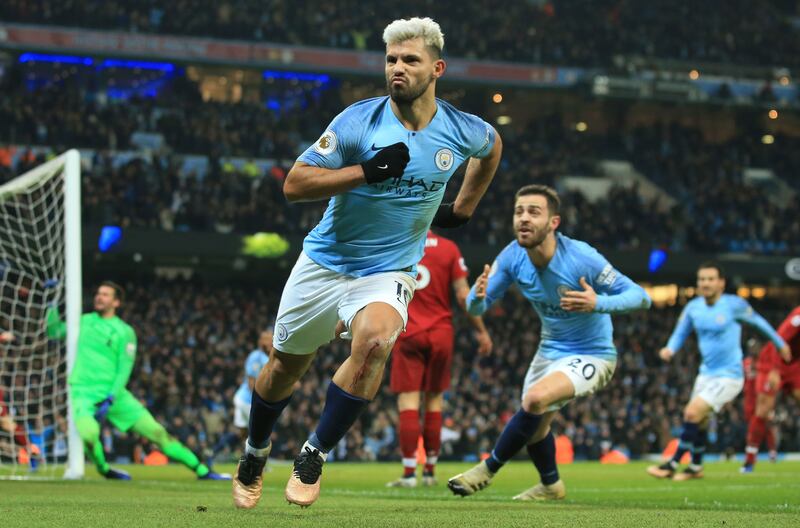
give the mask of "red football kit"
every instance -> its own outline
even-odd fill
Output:
[[[792,361],[788,364],[784,362],[774,345],[769,343],[763,347],[759,354],[757,366],[758,373],[756,381],[756,392],[775,395],[780,391],[792,392],[800,389],[800,305],[791,312],[778,328],[778,333],[790,347],[792,352]],[[781,382],[779,386],[772,387],[768,382],[769,371],[776,370],[780,373]]]
[[[452,302],[452,285],[455,280],[468,277],[468,271],[456,243],[429,231],[425,244],[424,256],[418,266],[417,287],[408,311],[408,323],[405,333],[400,336],[393,349],[390,387],[393,392],[442,392],[449,387],[453,347]]]

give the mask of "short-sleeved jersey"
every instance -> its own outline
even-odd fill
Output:
[[[452,312],[452,286],[454,281],[468,276],[468,270],[458,247],[455,243],[430,231],[425,240],[424,256],[417,267],[417,286],[408,310],[408,323],[406,329],[406,335],[412,335],[443,323],[451,324]]]
[[[104,318],[95,312],[81,315],[77,353],[74,366],[69,378],[69,384],[74,389],[101,397],[118,394],[127,384],[135,361],[137,342],[133,328],[118,317]]]
[[[792,352],[792,363],[800,362],[800,305],[791,312],[781,324],[777,331],[778,335],[788,344]],[[760,368],[775,367],[780,367],[784,362],[773,343],[771,342],[765,344],[759,354],[758,364]]]
[[[250,352],[245,361],[244,378],[242,383],[235,394],[235,398],[247,404],[251,404],[252,400],[252,390],[249,386],[248,381],[248,377],[257,378],[264,365],[268,363],[269,357],[264,351],[259,348]]]
[[[667,344],[667,348],[676,353],[682,346],[686,338],[693,329],[696,333],[702,360],[699,373],[703,375],[739,379],[743,378],[743,353],[741,345],[741,323],[748,324],[782,347],[783,341],[765,319],[753,310],[749,303],[737,295],[723,294],[714,304],[709,305],[703,297],[697,297],[687,303]]]
[[[404,142],[409,148],[410,160],[401,177],[369,185],[365,184],[331,198],[321,221],[305,238],[304,250],[310,259],[327,269],[351,276],[359,277],[382,272],[403,270],[413,274],[423,254],[425,237],[435,213],[442,200],[449,179],[461,163],[470,157],[483,158],[491,152],[495,139],[495,130],[478,117],[460,111],[444,101],[437,99],[437,110],[431,122],[422,131],[407,130],[392,111],[389,97],[379,97],[358,102],[347,108],[333,120],[322,136],[299,157],[298,161],[319,167],[337,169],[358,164],[375,156],[380,149],[398,142]]]
[[[649,307],[650,299],[643,289],[617,270],[595,249],[588,244],[557,233],[557,245],[555,253],[546,268],[540,269],[533,264],[526,250],[515,241],[509,244],[498,256],[492,266],[483,307],[475,311],[476,300],[474,286],[468,298],[468,307],[471,313],[476,314],[487,308],[504,294],[513,282],[525,298],[532,304],[542,323],[541,338],[538,354],[552,360],[578,354],[595,356],[612,361],[616,359],[616,350],[613,340],[613,328],[610,314]],[[560,307],[560,300],[566,291],[583,289],[579,281],[582,276],[598,294],[595,311],[591,313],[567,312]]]

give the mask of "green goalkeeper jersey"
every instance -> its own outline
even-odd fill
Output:
[[[134,365],[137,343],[135,332],[132,327],[116,316],[106,319],[94,312],[81,315],[77,353],[74,365],[69,378],[69,383],[72,389],[84,393],[95,395],[101,400],[110,395],[116,396],[126,387]],[[61,320],[57,310],[53,309],[47,313],[47,327],[48,337],[56,339],[64,339],[66,335],[66,324]]]

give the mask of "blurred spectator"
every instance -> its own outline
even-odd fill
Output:
[[[428,15],[441,23],[446,40],[445,51],[448,56],[533,63],[592,66],[610,65],[617,54],[679,60],[793,67],[800,65],[800,38],[792,26],[795,7],[791,1],[763,0],[754,2],[713,0],[679,4],[665,0],[638,2],[566,0],[537,0],[506,2],[501,9],[488,9],[481,2],[467,3],[450,0],[386,0],[377,5],[351,0],[323,3],[310,0],[275,0],[266,4],[259,0],[184,0],[165,3],[157,0],[141,0],[136,2],[81,0],[54,2],[47,0],[10,0],[0,3],[0,19],[7,21],[107,29],[137,33],[161,33],[273,42],[302,45],[383,51],[382,30],[392,19]]]

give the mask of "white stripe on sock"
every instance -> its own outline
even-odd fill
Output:
[[[313,451],[318,449],[315,447],[307,441],[306,441],[301,448],[301,452],[305,451],[306,447],[307,448]],[[324,452],[318,450],[318,453],[321,458],[325,461],[327,460],[328,453],[322,453]]]
[[[438,460],[438,456],[427,456],[426,459],[426,464],[429,465],[436,465],[436,464]]]
[[[248,439],[246,442],[246,446],[245,450],[246,454],[251,454],[257,457],[264,457],[268,456],[270,450],[271,444],[269,444],[265,447],[260,449],[253,447],[250,443]]]
[[[404,468],[416,468],[417,464],[417,462],[416,458],[407,458],[403,457],[402,459],[402,463]]]

